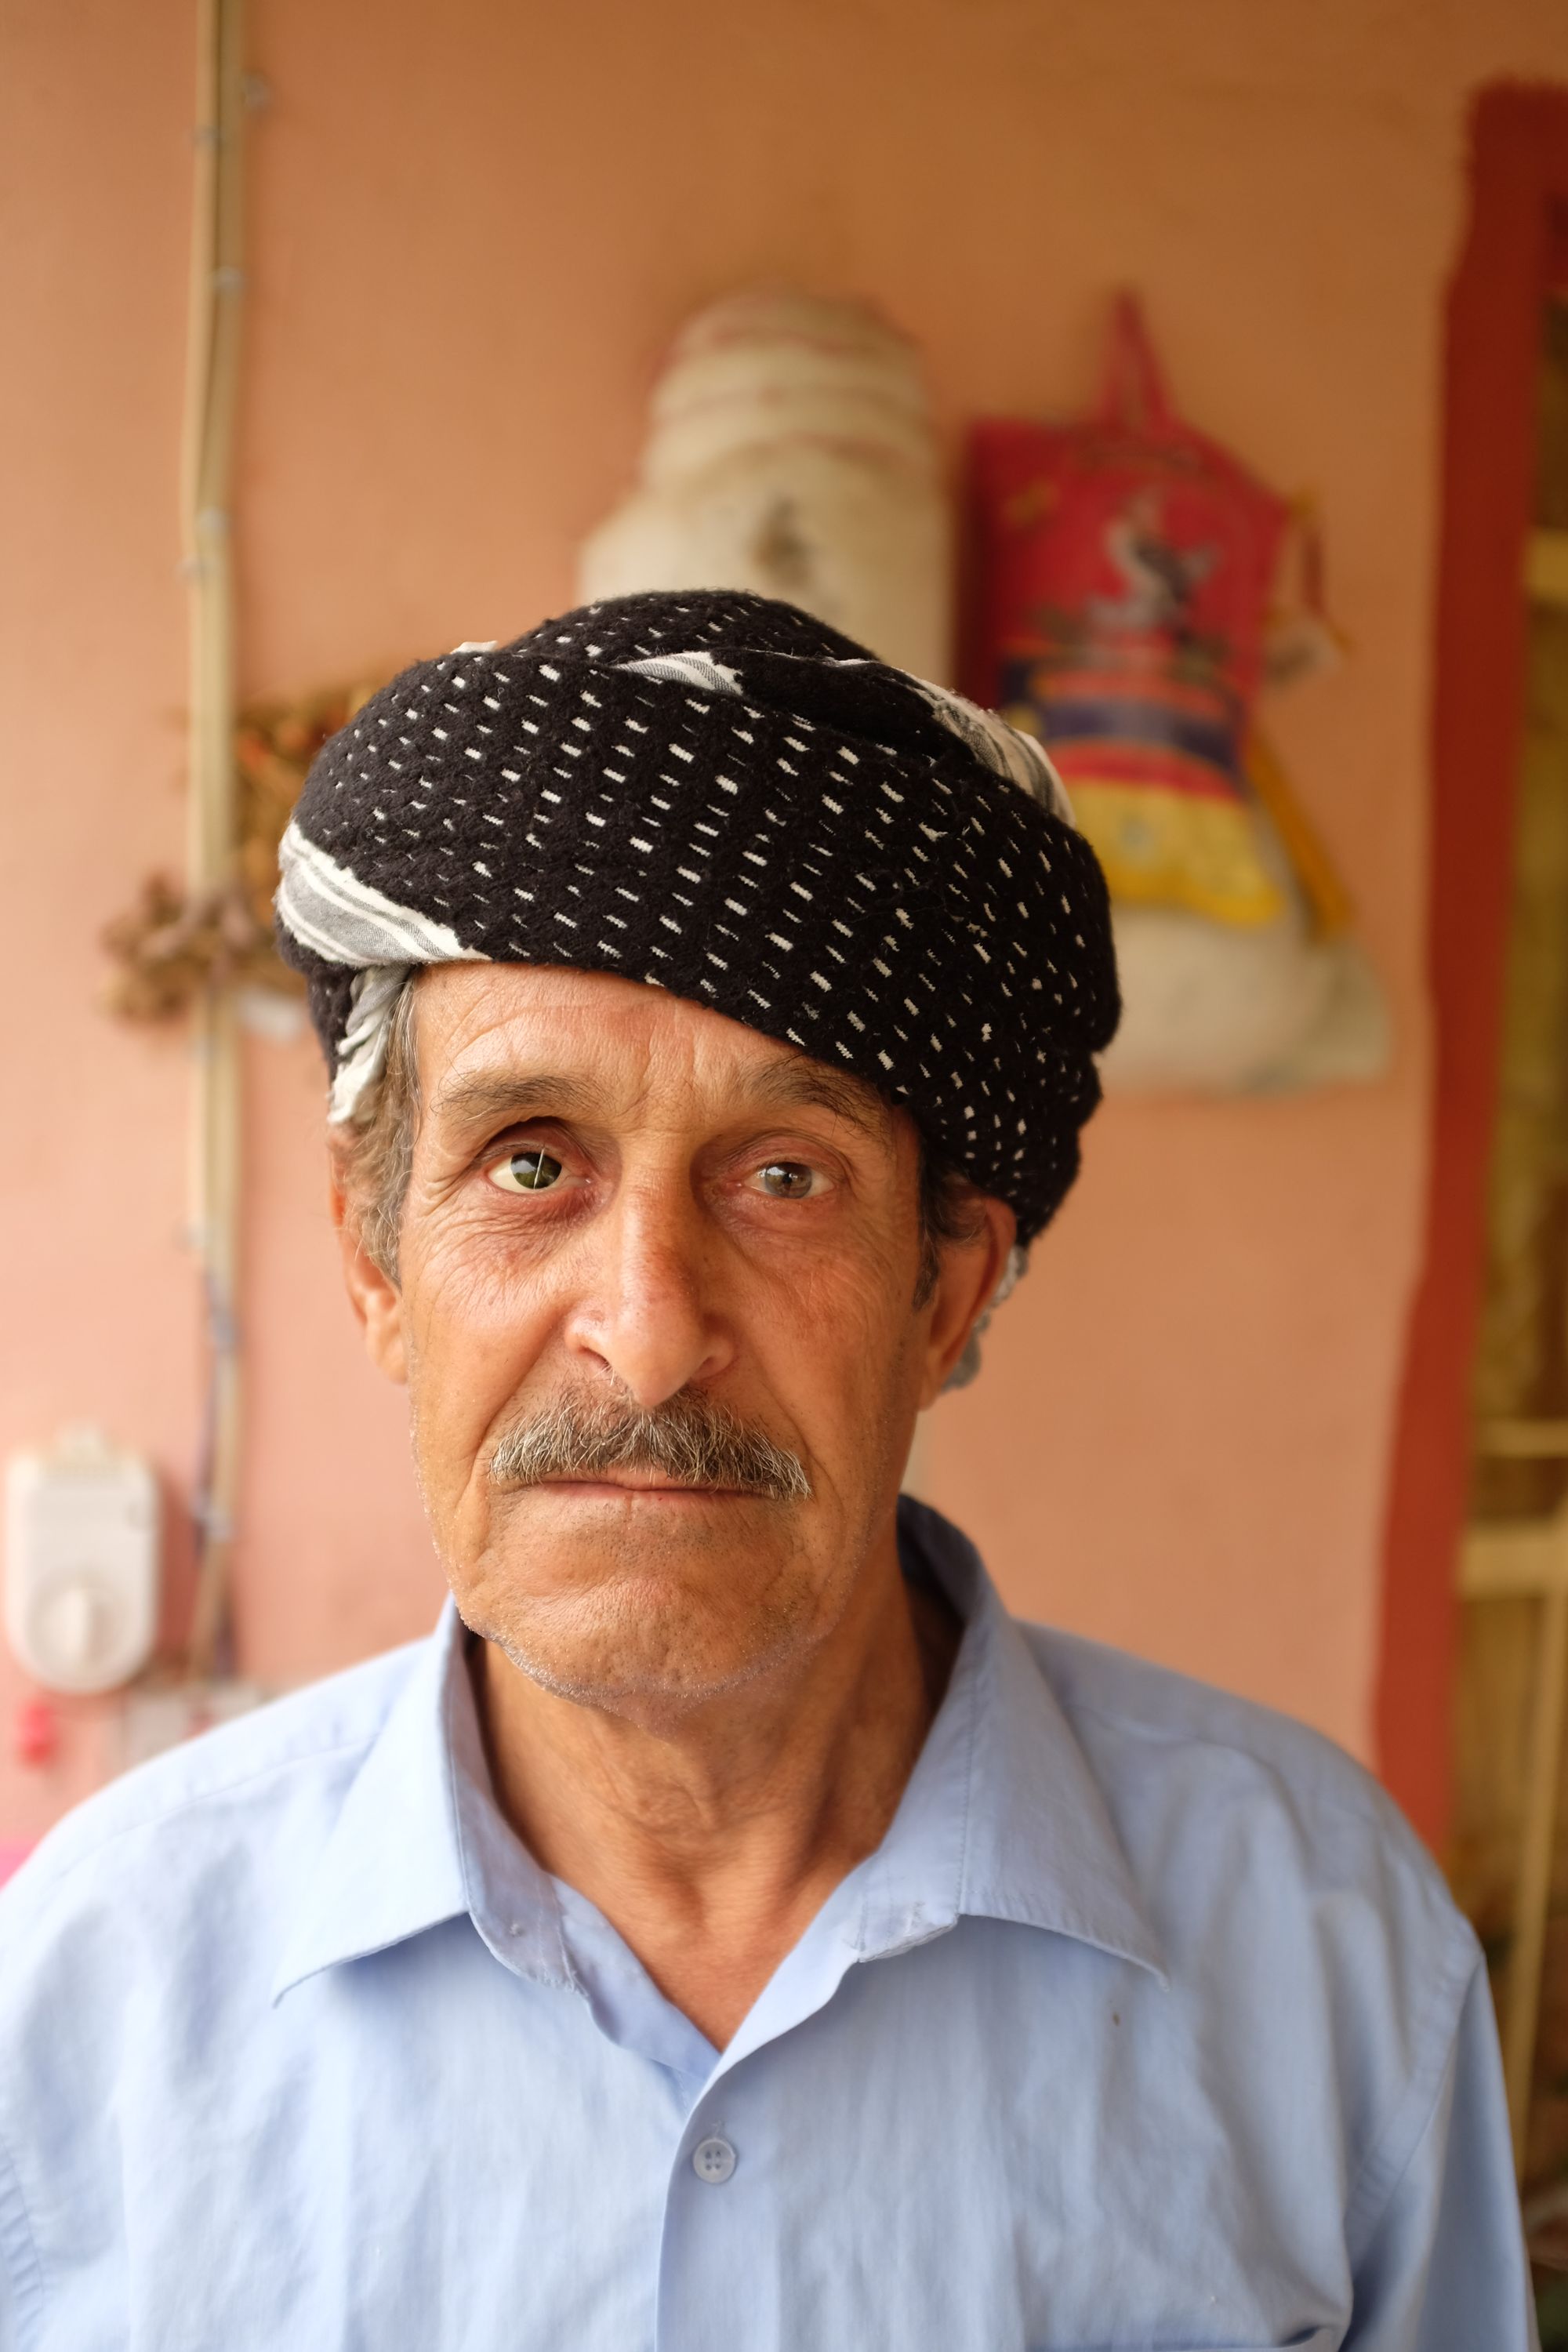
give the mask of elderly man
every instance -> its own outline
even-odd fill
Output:
[[[349,1293],[376,1363],[410,1389],[416,1470],[453,1600],[432,1639],[300,1694],[123,1780],[58,1831],[5,1896],[0,2022],[0,2344],[44,2352],[1046,2352],[1046,2347],[1356,2347],[1359,2352],[1523,2352],[1532,2332],[1484,1967],[1430,1864],[1377,1790],[1342,1756],[1291,1723],[1113,1653],[1011,1622],[963,1538],[898,1494],[916,1417],[972,1359],[975,1332],[1070,1183],[1117,1003],[1104,887],[1038,750],[782,605],[711,594],[626,600],[408,670],[322,752],[287,840],[279,918],[330,1056],[333,1187]]]

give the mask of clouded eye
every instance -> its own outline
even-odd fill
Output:
[[[517,1151],[492,1165],[487,1171],[491,1181],[500,1189],[514,1192],[534,1192],[552,1188],[563,1174],[563,1164],[549,1152],[538,1150]]]
[[[765,1164],[758,1172],[758,1181],[763,1190],[772,1197],[788,1201],[807,1198],[817,1187],[816,1172],[804,1163],[780,1160]]]

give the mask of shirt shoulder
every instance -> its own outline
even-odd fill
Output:
[[[1039,1669],[1083,1743],[1117,1787],[1133,1790],[1150,1776],[1189,1775],[1193,1787],[1226,1784],[1260,1819],[1271,1816],[1292,1822],[1301,1836],[1298,1853],[1303,1867],[1328,1866],[1336,1849],[1370,1846],[1411,1875],[1449,1911],[1454,1909],[1436,1863],[1377,1780],[1335,1742],[1287,1714],[1102,1643],[1051,1628],[1020,1622],[1019,1628]]]
[[[268,1819],[321,1813],[324,1822],[334,1817],[344,1790],[429,1643],[423,1640],[387,1653],[252,1710],[128,1771],[64,1816],[0,1892],[0,1934],[14,1955],[30,1923],[38,1927],[69,1904],[72,1884],[86,1875],[99,1903],[121,1872],[141,1883],[165,1867],[183,1876],[216,1847],[232,1853],[252,1842],[264,1843]]]
[[[1023,1624],[1019,1629],[1089,1761],[1168,1960],[1175,1994],[1219,2036],[1248,2015],[1291,2021],[1292,2065],[1302,2083],[1333,2084],[1345,2136],[1347,2217],[1352,2242],[1380,2209],[1443,2096],[1467,2004],[1485,1968],[1479,1943],[1429,1852],[1373,1777],[1330,1739],[1283,1714],[1099,1643],[1053,1630]]]

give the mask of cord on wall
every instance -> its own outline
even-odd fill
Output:
[[[219,887],[230,877],[236,849],[234,536],[231,508],[232,457],[244,282],[241,243],[242,148],[247,89],[242,68],[242,0],[198,0],[197,107],[188,350],[181,480],[183,566],[189,591],[188,879],[193,893]],[[196,1005],[194,1027],[190,1187],[191,1234],[203,1287],[206,1402],[195,1498],[199,1565],[186,1663],[191,1675],[205,1677],[229,1668],[228,1589],[242,1439],[239,1339],[237,1318],[241,1168],[239,1040],[233,991],[210,983]]]

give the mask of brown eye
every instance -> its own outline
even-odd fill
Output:
[[[759,1172],[762,1187],[770,1196],[779,1199],[795,1200],[808,1197],[815,1186],[815,1172],[803,1162],[776,1161],[766,1164]]]
[[[521,1150],[492,1165],[488,1171],[490,1181],[501,1190],[517,1192],[532,1192],[549,1189],[556,1183],[563,1173],[563,1164],[547,1151],[537,1150]]]

